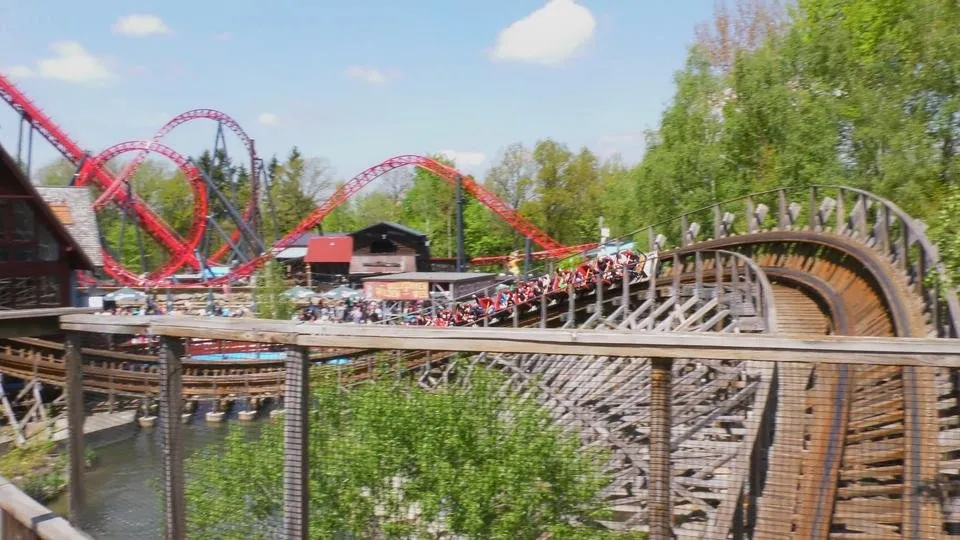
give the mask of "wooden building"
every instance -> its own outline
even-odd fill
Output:
[[[43,199],[9,154],[0,146],[0,309],[23,309],[49,307],[72,306],[76,303],[76,270],[93,272],[95,264]]]
[[[376,275],[430,270],[430,257],[428,236],[423,233],[393,222],[380,222],[350,234],[353,239],[353,255],[350,263],[349,272],[351,276]]]
[[[427,235],[394,222],[381,222],[352,233],[303,233],[274,257],[285,266],[287,277],[309,287],[336,282],[346,278],[355,282],[367,276],[405,272],[430,271],[432,266]]]
[[[314,236],[309,241],[304,258],[308,288],[315,283],[329,283],[337,281],[342,277],[348,275],[354,247],[353,239],[350,235],[332,234]]]
[[[91,298],[99,295],[95,288],[95,274],[102,270],[104,264],[99,230],[90,190],[86,187],[52,186],[36,186],[38,193],[90,261],[94,264],[95,272],[76,271],[77,285],[74,296],[74,305],[80,307],[101,307],[97,303],[91,304]]]
[[[319,236],[317,233],[309,232],[305,232],[296,237],[287,247],[274,254],[274,259],[284,265],[287,269],[287,273],[293,275],[298,275],[304,272],[303,261],[306,254],[309,241],[313,238]]]
[[[434,257],[436,256],[430,258],[430,266],[429,271],[434,272],[457,272],[457,261],[456,257]]]
[[[86,187],[56,186],[35,186],[37,192],[56,217],[64,226],[77,245],[90,260],[96,269],[101,269],[104,265],[99,230],[90,190]]]

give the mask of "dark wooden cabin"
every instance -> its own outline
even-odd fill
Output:
[[[423,233],[393,222],[381,222],[352,233],[353,241],[353,255],[350,265],[350,276],[371,275],[430,270],[430,257],[428,236]]]
[[[74,306],[76,299],[75,270],[93,271],[95,266],[83,249],[73,238],[10,155],[0,145],[0,309],[21,309]]]

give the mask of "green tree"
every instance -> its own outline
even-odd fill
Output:
[[[360,228],[360,218],[357,213],[356,208],[356,199],[351,199],[344,202],[330,212],[323,220],[321,224],[324,232],[333,233],[339,232],[344,233],[352,232]],[[340,182],[335,186],[335,190],[341,189],[345,182]]]
[[[537,167],[531,152],[520,143],[513,143],[504,149],[498,163],[489,169],[484,180],[484,186],[525,217],[532,220],[540,220],[535,214],[537,207],[535,200],[535,178]],[[472,235],[478,244],[479,251],[471,249],[470,253],[483,254],[501,254],[524,247],[524,238],[508,224],[494,214],[488,212],[482,215],[472,216],[470,220],[465,219],[475,231]],[[487,244],[481,248],[479,244]]]
[[[257,318],[268,319],[290,320],[294,313],[295,307],[291,299],[284,294],[287,288],[283,275],[284,270],[282,264],[272,259],[254,274],[255,289],[254,293],[255,311]]]
[[[276,210],[278,226],[282,234],[291,230],[316,209],[320,200],[327,195],[332,183],[330,179],[330,168],[326,161],[320,158],[305,158],[295,146],[282,164],[273,159],[268,166],[271,183],[271,190]]]
[[[506,254],[517,248],[515,235],[509,225],[505,224],[502,219],[481,203],[473,199],[467,199],[464,210],[464,238],[466,251],[472,256],[489,256]],[[506,234],[501,232],[508,229],[512,232]]]
[[[687,62],[685,69],[676,76],[677,91],[672,102],[663,113],[660,128],[654,133],[648,133],[646,138],[648,147],[643,161],[636,170],[637,184],[635,191],[637,206],[645,224],[652,224],[675,216],[682,211],[692,210],[717,199],[723,181],[718,178],[718,170],[721,166],[720,151],[718,145],[723,125],[718,109],[722,96],[722,79],[711,70],[711,65],[703,55],[694,50]]]
[[[610,227],[612,235],[617,236],[631,232],[642,223],[637,222],[636,210],[634,206],[635,197],[633,192],[634,184],[631,168],[624,164],[619,155],[614,155],[605,161],[599,169],[598,173],[599,193],[597,202],[599,214],[604,217],[606,226]]]
[[[32,179],[36,184],[44,186],[66,186],[71,182],[76,172],[77,168],[73,163],[64,158],[60,157],[42,166],[34,172]]]
[[[569,244],[596,241],[599,236],[599,230],[600,202],[603,188],[599,174],[599,160],[589,149],[584,147],[573,158],[570,162],[567,171],[564,188],[571,202],[576,202],[568,209],[567,228],[561,237],[563,242]]]
[[[533,151],[533,158],[537,166],[536,187],[538,210],[535,216],[548,235],[562,242],[566,228],[566,224],[570,217],[571,210],[578,202],[569,198],[565,186],[566,170],[572,155],[567,146],[550,139],[538,141]]]
[[[501,374],[475,370],[468,381],[428,392],[413,382],[383,377],[343,393],[332,379],[320,379],[311,393],[309,515],[312,538],[329,538],[348,533],[357,537],[444,537],[430,527],[469,538],[537,539],[546,533],[554,537],[613,538],[595,522],[608,514],[599,493],[610,479],[600,473],[607,455],[581,446],[577,437],[557,428],[537,400],[504,388]],[[249,538],[281,510],[283,426],[270,423],[254,441],[237,428],[223,443],[212,445],[188,460],[188,528],[191,537]]]
[[[456,247],[455,232],[456,193],[453,185],[428,170],[418,167],[415,171],[409,188],[403,195],[399,220],[405,224],[428,235],[431,241],[431,252],[438,256],[454,256]],[[440,163],[454,168],[456,163],[442,155],[432,155],[431,158]],[[465,192],[464,197],[469,199],[470,195]]]

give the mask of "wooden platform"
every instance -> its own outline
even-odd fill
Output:
[[[112,413],[99,413],[86,417],[84,423],[84,434],[91,446],[97,446],[98,441],[112,439],[115,432],[134,427],[136,411],[131,410]],[[59,418],[54,421],[52,441],[59,443],[67,439],[67,424],[65,418]],[[38,433],[45,428],[39,424],[33,429],[30,428],[35,424],[29,424],[25,430],[33,433],[33,436],[46,436]],[[15,441],[15,437],[6,437],[0,440],[0,450]]]
[[[0,311],[0,338],[33,337],[57,334],[61,333],[59,325],[59,317],[64,315],[79,314],[92,314],[98,310],[91,308],[80,308],[64,307],[62,308],[49,308]]]
[[[160,317],[68,315],[61,318],[62,329],[69,331],[114,334],[149,334],[162,336],[219,339],[315,347],[472,352],[500,352],[538,354],[599,355],[634,357],[689,358],[870,365],[927,366],[960,368],[960,340],[921,338],[891,338],[795,335],[715,334],[679,332],[655,332],[633,333],[628,331],[457,327],[443,328],[337,324],[304,325],[294,321],[272,321],[252,319],[223,319],[196,317]]]
[[[110,413],[98,413],[85,417],[83,431],[88,444],[96,446],[94,439],[111,439],[116,432],[135,428],[136,410],[129,410]],[[67,423],[65,418],[60,418],[55,421],[53,440],[57,442],[67,440]]]

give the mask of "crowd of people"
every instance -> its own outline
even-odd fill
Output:
[[[353,323],[378,323],[384,320],[400,314],[399,308],[376,301],[349,298],[338,300],[318,300],[303,308],[294,316],[295,320],[307,322],[330,323],[348,322]]]
[[[160,315],[185,316],[245,317],[251,317],[255,316],[251,308],[241,307],[232,310],[217,303],[209,303],[201,308],[180,308],[173,306],[168,307],[165,303],[159,303],[153,295],[147,295],[143,303],[132,305],[118,305],[113,302],[106,302],[100,315],[125,316],[141,316]]]
[[[500,285],[466,299],[439,305],[424,301],[382,302],[359,297],[315,300],[295,312],[293,319],[302,322],[371,324],[384,323],[417,326],[467,326],[481,324],[485,317],[495,317],[508,314],[516,307],[520,308],[536,305],[542,295],[552,296],[564,294],[571,288],[577,291],[592,290],[599,281],[610,285],[623,279],[623,272],[630,272],[630,280],[644,271],[645,256],[625,249],[612,255],[596,257],[571,269],[563,269],[535,278],[515,281],[512,286]],[[169,310],[150,295],[144,305],[124,307],[111,306],[103,312],[108,315],[183,315],[233,317],[254,316],[250,308],[228,309],[213,303],[201,309],[185,310],[173,309]]]
[[[536,278],[520,281],[512,287],[494,291],[490,294],[475,295],[471,300],[440,311],[435,316],[425,317],[424,324],[428,326],[448,327],[446,326],[476,325],[486,317],[493,317],[511,312],[515,306],[521,308],[534,305],[544,294],[548,297],[567,293],[571,287],[576,291],[592,290],[599,281],[608,285],[623,279],[623,272],[631,272],[628,278],[632,280],[642,271],[645,264],[645,257],[628,250],[624,250],[609,256],[601,256],[583,263],[572,269],[560,270]]]
[[[500,286],[462,301],[453,303],[445,307],[428,306],[426,302],[418,301],[388,303],[362,299],[350,299],[334,301],[323,300],[302,309],[294,316],[295,320],[307,322],[331,323],[340,322],[375,324],[386,321],[392,324],[442,327],[479,325],[485,317],[493,317],[510,312],[515,307],[533,306],[543,294],[550,295],[565,294],[571,286],[578,291],[591,290],[599,280],[609,285],[623,279],[623,271],[631,272],[630,280],[643,270],[645,257],[630,251],[622,251],[612,255],[597,257],[572,269],[561,270],[535,278],[519,281],[509,287]]]

